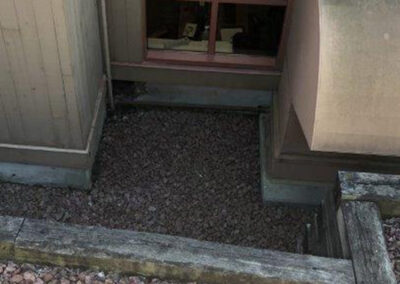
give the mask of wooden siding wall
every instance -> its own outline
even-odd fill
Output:
[[[0,0],[0,143],[76,149],[84,149],[92,120],[96,98],[102,73],[102,63],[96,0]]]
[[[109,27],[111,61],[123,62],[140,63],[144,60],[144,43],[145,37],[144,33],[145,29],[145,0],[107,0],[107,12]]]

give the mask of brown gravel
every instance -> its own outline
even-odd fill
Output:
[[[397,279],[397,283],[400,283],[400,218],[390,218],[392,219],[387,219],[383,221],[383,225],[389,256],[392,262],[393,268]]]
[[[12,262],[0,263],[0,283],[5,284],[11,283],[30,284],[42,284],[46,283],[53,284],[131,284],[183,284],[183,282],[169,281],[165,281],[153,278],[147,278],[139,276],[131,276],[121,275],[117,273],[105,273],[101,271],[74,269],[58,267],[42,266],[27,264],[18,265]],[[195,282],[187,282],[187,284],[195,284]]]
[[[177,110],[165,109],[132,109],[128,111],[121,111],[110,117],[106,122],[97,160],[94,187],[88,192],[76,190],[7,184],[0,184],[0,214],[50,219],[65,222],[170,234],[211,241],[247,246],[296,252],[296,246],[303,235],[304,223],[311,219],[311,212],[301,209],[267,206],[263,204],[259,187],[259,153],[257,116],[244,114],[198,110]]]

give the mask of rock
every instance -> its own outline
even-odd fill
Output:
[[[47,273],[42,276],[42,280],[47,283],[47,282],[51,282],[49,281],[53,280],[54,276],[50,273]]]
[[[22,275],[18,274],[15,275],[10,279],[11,283],[21,283],[24,279]]]
[[[129,277],[129,284],[145,284],[145,283],[141,278],[137,277]]]
[[[23,275],[24,280],[31,282],[34,282],[36,279],[35,275],[31,272],[25,272]]]
[[[86,274],[82,272],[78,275],[78,279],[83,282],[85,282]]]
[[[99,280],[104,281],[105,277],[105,276],[104,272],[99,272],[96,276],[97,280]]]
[[[92,277],[91,275],[86,275],[84,278],[84,282],[87,283],[91,283],[93,278]]]
[[[61,278],[60,284],[69,284],[72,283],[68,280],[64,278],[62,280]]]
[[[5,270],[6,273],[10,273],[14,272],[17,268],[16,268],[15,264],[11,263],[9,264],[8,264]]]
[[[35,271],[35,266],[31,264],[26,264],[26,263],[22,265],[21,268],[23,271]]]
[[[42,280],[43,279],[37,278],[35,282],[32,284],[44,284],[44,281]]]

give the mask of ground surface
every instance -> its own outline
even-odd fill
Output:
[[[204,111],[162,109],[135,109],[110,116],[106,123],[96,165],[95,181],[92,190],[88,192],[76,190],[5,184],[0,184],[0,214],[52,219],[63,222],[104,226],[109,227],[170,234],[199,239],[253,247],[275,249],[295,252],[304,231],[304,223],[311,219],[311,213],[300,209],[293,209],[263,205],[259,188],[259,153],[257,116],[234,113]]]
[[[0,283],[5,284],[11,283],[32,284],[42,284],[46,283],[55,284],[71,284],[75,283],[80,284],[149,284],[178,284],[182,282],[164,281],[157,279],[147,278],[136,276],[122,276],[116,273],[106,273],[99,271],[94,271],[56,267],[42,266],[27,264],[18,265],[11,262],[6,263],[0,263]],[[186,284],[195,284],[194,282]]]
[[[390,258],[392,262],[395,274],[396,274],[397,282],[400,283],[400,218],[392,218],[390,219],[384,220],[383,225],[386,241]]]

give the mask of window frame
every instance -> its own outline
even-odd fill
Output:
[[[145,62],[150,62],[183,65],[233,68],[269,69],[277,70],[281,69],[288,33],[289,20],[294,0],[200,0],[176,0],[174,1],[195,2],[205,2],[211,4],[210,29],[210,34],[208,46],[208,52],[183,51],[173,50],[163,50],[149,49],[147,46],[147,5],[145,0],[144,15],[145,19],[144,32]],[[268,5],[271,6],[281,6],[286,7],[281,37],[278,49],[277,57],[255,55],[237,54],[230,54],[216,53],[216,42],[218,21],[219,5],[228,3],[233,4]]]

